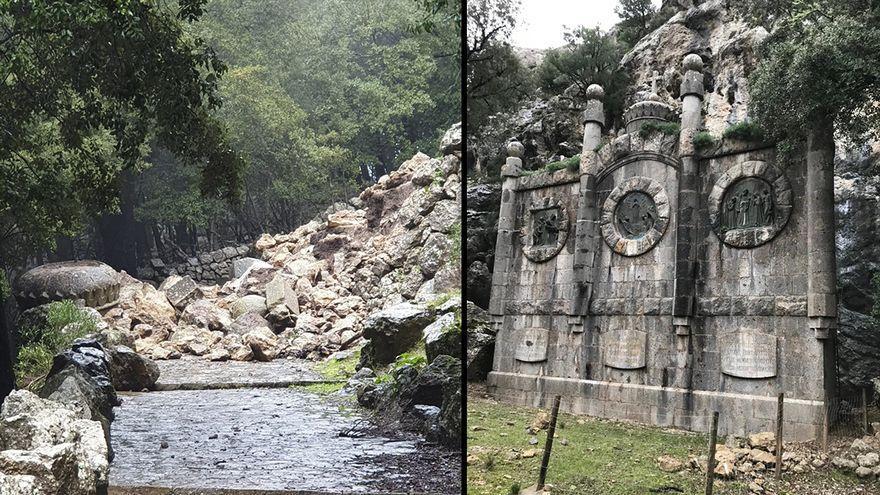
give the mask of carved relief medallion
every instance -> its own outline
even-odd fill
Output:
[[[610,193],[603,206],[600,225],[605,242],[617,253],[626,256],[637,256],[645,253],[655,246],[664,234],[669,221],[669,204],[668,197],[663,186],[655,180],[647,177],[633,177],[620,184]]]
[[[708,201],[708,209],[711,226],[722,242],[732,247],[743,248],[757,247],[769,241],[781,231],[790,217],[792,206],[792,194],[790,182],[783,172],[774,165],[761,161],[749,161],[732,167],[719,177],[710,194]]]
[[[530,205],[525,213],[524,224],[520,232],[524,255],[533,262],[545,262],[556,256],[561,250],[567,240],[570,224],[567,210],[561,201],[553,197],[545,197],[534,202]]]

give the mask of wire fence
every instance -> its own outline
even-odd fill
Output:
[[[875,423],[880,423],[880,405],[877,401],[873,389],[866,387],[840,391],[836,396],[828,399],[826,406],[826,410],[829,417],[829,435],[832,439],[841,438],[847,439],[860,437],[876,433]]]

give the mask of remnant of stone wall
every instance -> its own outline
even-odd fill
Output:
[[[229,279],[231,266],[233,261],[249,256],[252,252],[252,245],[244,244],[239,246],[230,246],[189,258],[185,262],[175,265],[169,265],[159,258],[154,258],[150,260],[149,266],[139,269],[138,274],[140,279],[160,283],[170,275],[190,276],[194,281],[205,284],[221,283]]]

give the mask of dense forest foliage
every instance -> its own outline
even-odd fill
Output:
[[[0,67],[6,82],[0,95],[3,129],[0,138],[0,249],[2,266],[16,266],[28,257],[54,250],[56,257],[94,256],[130,272],[154,254],[183,257],[205,249],[252,238],[263,232],[284,232],[308,220],[332,202],[348,199],[417,151],[435,154],[439,136],[460,117],[459,2],[444,0],[276,0],[261,2],[182,0],[175,2],[121,0],[113,2],[11,0],[0,4]]]

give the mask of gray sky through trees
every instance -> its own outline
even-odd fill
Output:
[[[591,27],[598,26],[606,30],[610,28],[619,21],[618,16],[613,12],[618,0],[522,0],[519,18],[510,40],[513,45],[524,48],[547,48],[556,47],[564,44],[563,35],[566,27],[574,27],[580,25]],[[654,0],[655,5],[659,7],[660,1]]]

